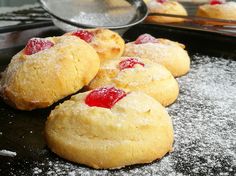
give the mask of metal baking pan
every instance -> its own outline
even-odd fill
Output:
[[[143,25],[143,24],[131,28],[124,35],[126,41],[134,40],[138,35],[145,33],[149,33],[157,37],[167,38],[184,43],[191,57],[191,70],[187,75],[177,79],[180,86],[180,94],[178,99],[174,104],[167,108],[172,118],[175,131],[175,136],[174,151],[166,156],[162,159],[149,164],[135,165],[116,170],[95,170],[82,165],[69,162],[58,157],[47,148],[42,135],[46,118],[55,105],[49,108],[27,112],[16,110],[10,107],[0,100],[0,150],[8,150],[16,153],[16,157],[0,156],[0,175],[76,175],[187,175],[236,175],[236,39],[232,37],[228,37],[217,34],[187,30],[182,30],[177,28],[154,25]],[[30,37],[59,35],[61,32],[55,27],[43,28],[19,32],[0,34],[0,65],[2,71],[5,68],[11,57],[18,51],[19,51]]]

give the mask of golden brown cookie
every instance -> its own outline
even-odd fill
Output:
[[[134,57],[123,57],[104,62],[101,66],[99,72],[89,85],[89,89],[94,89],[105,86],[109,85],[125,90],[126,92],[137,91],[141,91],[151,96],[161,103],[164,106],[170,105],[177,99],[179,91],[178,84],[170,72],[163,66],[159,64],[146,59],[146,60],[140,58]]]
[[[66,35],[73,35],[78,37],[84,40],[92,46],[97,52],[100,58],[101,62],[111,59],[119,57],[123,54],[125,44],[124,41],[119,34],[108,29],[96,28],[98,29],[80,29],[76,31],[65,34]]]
[[[84,164],[97,169],[107,168],[111,169],[123,167],[127,165],[142,163],[149,163],[154,160],[162,158],[165,154],[172,150],[173,141],[174,139],[171,119],[163,106],[153,98],[141,92],[132,92],[127,94],[123,91],[112,87],[106,87],[83,93],[73,96],[70,100],[66,101],[55,108],[51,113],[46,122],[45,132],[45,136],[48,147],[55,153],[61,157],[77,163]]]
[[[4,73],[0,83],[1,94],[6,101],[15,108],[23,110],[29,110],[47,107],[66,96],[76,92],[91,81],[98,71],[100,63],[99,57],[94,49],[87,43],[75,36],[64,36],[60,37],[52,37],[43,39],[35,38],[30,40],[25,48],[14,56]]]
[[[136,39],[136,41],[132,42],[126,44],[125,49],[124,56],[135,57],[139,57],[144,59],[148,59],[152,61],[160,64],[165,66],[172,74],[175,77],[181,76],[187,73],[190,69],[190,59],[186,50],[184,50],[185,46],[183,44],[165,39],[160,39],[162,38],[157,39],[148,34],[143,34]]]
[[[180,3],[176,1],[162,0],[151,0],[147,2],[148,9],[150,13],[161,13],[166,14],[181,15],[186,16],[188,15],[186,10]],[[182,18],[167,17],[161,16],[149,16],[146,18],[146,22],[168,23],[181,22],[185,20]]]
[[[196,15],[202,17],[215,18],[229,20],[236,20],[236,2],[231,1],[227,2],[225,2],[221,0],[213,0],[209,2],[211,3],[209,4],[200,5],[199,7],[198,7]]]

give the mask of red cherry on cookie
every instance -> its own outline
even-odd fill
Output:
[[[149,34],[143,34],[141,35],[136,39],[134,43],[137,44],[152,43],[154,43],[156,40],[156,38],[155,38]]]
[[[167,1],[168,0],[156,0],[156,2],[161,3],[163,3]]]
[[[222,4],[226,2],[223,0],[211,0],[210,3],[212,5]]]
[[[93,106],[107,108],[111,109],[115,104],[117,102],[121,99],[126,96],[126,94],[123,90],[114,88],[115,87],[104,87],[102,88],[96,89],[90,92],[87,96],[85,100],[85,103],[89,106]]]
[[[33,38],[29,40],[25,48],[24,49],[24,54],[29,55],[31,55],[43,50],[48,49],[54,46],[54,42],[53,44],[51,41],[44,39],[37,38]]]
[[[88,31],[83,30],[79,30],[74,32],[73,31],[72,35],[76,36],[85,41],[88,43],[91,42],[94,36],[94,34]]]
[[[137,64],[144,66],[144,63],[143,63],[139,61],[137,60],[139,59],[133,58],[128,58],[124,60],[123,60],[119,63],[119,67],[121,71],[122,70],[129,68],[132,68]]]

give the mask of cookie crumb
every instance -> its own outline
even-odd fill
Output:
[[[0,156],[6,156],[10,157],[14,157],[18,154],[15,152],[13,152],[8,150],[2,149],[4,150],[0,150]]]

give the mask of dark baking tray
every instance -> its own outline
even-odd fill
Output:
[[[172,117],[175,130],[175,138],[174,151],[170,154],[166,155],[162,160],[148,164],[131,166],[116,170],[96,170],[77,164],[66,161],[58,157],[47,149],[42,134],[46,118],[55,105],[47,109],[35,110],[31,112],[18,111],[10,107],[0,100],[0,150],[6,149],[18,153],[15,157],[0,156],[0,175],[99,175],[236,175],[236,38],[204,32],[199,32],[155,25],[145,25],[141,24],[130,29],[124,34],[124,38],[128,41],[133,40],[139,35],[143,33],[149,33],[157,37],[167,38],[184,43],[190,55],[192,60],[190,73],[178,79],[180,87],[180,95],[177,101],[171,106],[167,108],[169,113]],[[49,36],[61,34],[61,31],[54,27],[49,27],[18,32],[0,34],[0,66],[2,71],[9,62],[11,57],[20,50],[28,39],[33,36]]]

